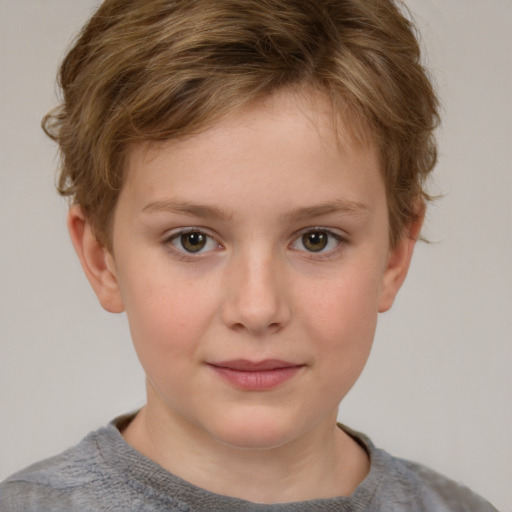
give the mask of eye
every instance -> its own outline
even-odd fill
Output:
[[[188,230],[190,231],[180,232],[170,237],[169,241],[174,248],[181,252],[192,254],[204,252],[213,250],[219,247],[219,244],[212,237],[201,231],[197,230]]]
[[[344,240],[338,235],[328,230],[322,229],[311,229],[301,234],[301,236],[294,241],[291,246],[293,249],[306,251],[313,253],[323,253],[333,251],[337,249]]]

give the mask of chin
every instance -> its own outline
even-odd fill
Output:
[[[240,449],[255,450],[261,450],[277,448],[290,442],[300,436],[300,430],[295,422],[289,419],[280,418],[268,413],[263,415],[253,412],[250,414],[237,417],[228,416],[220,420],[219,425],[210,425],[210,432],[216,440],[224,445]]]

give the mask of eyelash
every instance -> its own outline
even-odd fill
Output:
[[[179,254],[183,258],[194,258],[201,254],[217,249],[222,248],[222,246],[214,237],[207,233],[204,229],[192,227],[190,228],[182,229],[167,236],[164,241],[164,245],[171,246],[173,251]],[[186,236],[187,234],[191,234],[203,236],[205,237],[205,245],[196,251],[187,251],[183,245],[183,241],[182,237]],[[208,249],[202,250],[210,244],[214,243],[215,247],[211,247]],[[180,248],[175,244],[180,244],[182,248]]]
[[[346,238],[331,229],[320,227],[311,227],[301,231],[294,239],[290,245],[291,248],[306,253],[310,257],[321,259],[328,258],[337,254],[347,243]],[[314,251],[305,249],[297,249],[294,245],[301,243],[304,245],[304,237],[307,235],[312,235],[317,234],[327,235],[326,246],[335,242],[335,247],[325,250],[325,246],[318,251]]]
[[[303,230],[297,234],[289,245],[291,249],[299,251],[319,259],[330,257],[337,253],[343,246],[347,244],[347,240],[343,236],[329,229],[320,227],[312,227]],[[196,259],[201,254],[210,252],[216,249],[221,249],[222,245],[211,235],[201,228],[191,227],[174,232],[165,238],[163,243],[176,253],[182,258]],[[306,235],[326,235],[326,245],[317,251],[297,248],[296,245],[301,243],[304,248],[305,238]],[[190,251],[183,247],[183,237],[188,234],[192,234],[206,237],[205,244],[196,251]],[[334,242],[336,246],[327,250],[324,249]],[[213,242],[216,247],[210,247],[205,250],[205,248]],[[181,248],[176,245],[181,245]]]

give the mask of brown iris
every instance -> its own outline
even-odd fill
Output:
[[[198,232],[190,232],[180,235],[180,241],[182,246],[186,251],[191,253],[198,252],[204,248],[206,244],[207,240],[207,236],[202,233]]]
[[[321,231],[314,231],[306,233],[302,236],[302,242],[304,246],[308,251],[315,252],[319,252],[323,250],[327,246],[328,242],[328,233]]]

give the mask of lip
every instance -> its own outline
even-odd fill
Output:
[[[275,359],[271,359],[259,361],[255,361],[240,359],[213,363],[208,363],[209,367],[225,380],[236,387],[246,390],[261,391],[273,389],[284,383],[294,377],[305,365]]]

